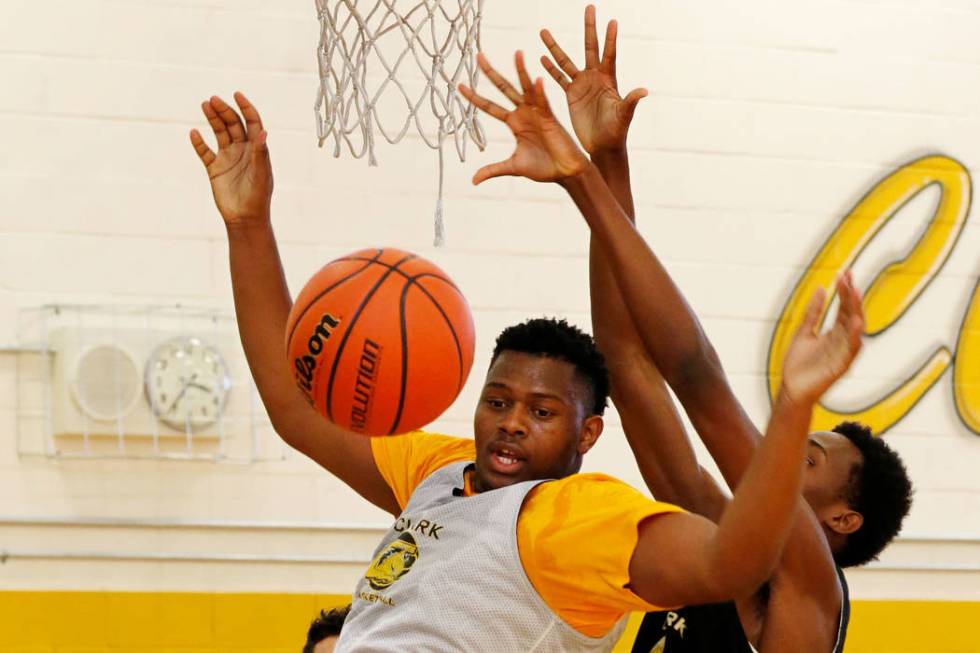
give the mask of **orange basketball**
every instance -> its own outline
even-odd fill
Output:
[[[474,354],[474,325],[468,305],[458,288],[440,268],[425,259],[407,252],[389,248],[359,251],[326,264],[304,287],[289,314],[286,337],[287,355],[298,386],[315,409],[336,425],[367,435],[376,436],[409,432],[430,423],[449,407],[461,391],[470,370]]]

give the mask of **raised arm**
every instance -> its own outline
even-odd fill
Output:
[[[613,264],[617,282],[626,300],[629,312],[647,344],[652,336],[668,338],[671,330],[684,327],[671,324],[669,315],[663,317],[667,324],[653,321],[661,304],[687,307],[659,262],[630,223],[596,170],[587,168],[573,183],[566,185],[590,225],[594,237],[605,245]],[[793,604],[779,614],[790,614],[797,629],[791,648],[802,651],[825,651],[834,643],[821,640],[834,632],[841,605],[842,595],[831,551],[821,525],[802,497],[797,494],[795,515],[772,582],[779,590],[783,605]],[[709,363],[704,367],[709,373],[692,375],[682,387],[673,386],[703,440],[738,496],[748,477],[755,455],[768,444],[768,437],[761,440],[729,389],[716,357],[710,351]],[[695,379],[702,379],[707,387],[717,389],[718,406],[692,410],[690,399]],[[779,637],[790,637],[785,624],[776,629],[777,620],[766,618],[763,638],[769,638],[772,631],[779,630]],[[848,276],[845,286],[839,289],[843,303],[846,291],[856,305],[855,313],[860,313],[860,302]],[[775,419],[780,404],[777,400],[773,415]],[[775,645],[775,650],[783,650],[786,646]],[[685,387],[689,395],[681,394]]]
[[[339,478],[370,502],[393,514],[400,512],[395,498],[375,465],[369,439],[333,425],[317,414],[297,391],[288,366],[285,348],[285,327],[291,303],[270,219],[273,182],[266,132],[256,109],[240,92],[234,95],[242,116],[220,98],[213,96],[201,106],[217,140],[218,152],[212,151],[196,129],[190,133],[191,142],[208,173],[216,205],[224,221],[229,243],[231,273],[237,320],[244,349],[256,386],[275,429],[287,444],[302,452]]]
[[[642,307],[627,304],[634,317],[626,327],[622,309],[628,307],[618,297],[607,262],[611,258],[593,234],[591,261],[594,329],[603,351],[612,359],[652,361],[652,365],[670,384],[730,485],[734,486],[746,469],[759,434],[730,389],[717,356],[696,317],[659,263],[652,278],[635,281],[644,285],[642,291],[655,300]],[[626,136],[636,105],[647,93],[642,89],[634,90],[624,98],[619,96],[616,78],[616,50],[617,24],[613,20],[607,30],[604,51],[599,57],[594,5],[586,9],[585,36],[586,67],[580,71],[547,29],[541,35],[553,58],[541,58],[545,68],[566,92],[574,130],[582,146],[590,155],[622,209],[632,220],[633,204],[630,189]],[[630,336],[617,339],[623,353],[617,352],[605,335],[606,331]],[[620,397],[617,406],[628,398]]]
[[[631,565],[631,587],[641,596],[658,605],[692,604],[745,597],[773,575],[795,523],[803,475],[803,464],[813,406],[836,379],[847,370],[860,348],[863,325],[860,298],[846,277],[839,284],[842,301],[837,323],[824,335],[817,333],[826,298],[822,289],[812,298],[805,318],[787,356],[784,377],[765,436],[716,528],[688,521],[675,527],[668,521],[654,518],[641,526],[639,540]]]
[[[616,283],[602,241],[590,238],[590,286],[593,333],[609,367],[612,383],[612,396],[642,476],[654,496],[715,520],[719,517],[726,500],[713,478],[699,465],[673,400],[659,371],[647,352],[628,312]],[[574,132],[627,217],[635,221],[627,143],[627,135],[637,105],[647,94],[646,89],[635,89],[624,97],[619,94],[617,75],[618,22],[608,23],[603,50],[600,56],[595,7],[589,4],[585,12],[585,68],[579,69],[549,31],[542,29],[541,38],[551,55],[540,60],[550,75],[565,92]]]
[[[660,606],[718,601],[748,595],[769,577],[779,560],[795,519],[801,485],[809,422],[813,405],[835,380],[846,371],[860,347],[863,324],[860,300],[846,278],[841,283],[842,308],[834,329],[821,336],[816,331],[825,300],[823,292],[814,297],[804,322],[787,353],[781,388],[766,435],[733,498],[717,526],[700,516],[685,514],[656,517],[643,524],[630,568],[630,586],[643,598]],[[551,113],[541,80],[531,84],[519,52],[516,61],[522,92],[510,87],[505,93],[518,100],[512,112],[480,96],[464,85],[460,90],[482,110],[508,124],[518,143],[510,159],[483,167],[475,174],[474,183],[505,175],[523,176],[536,181],[560,183],[565,187],[614,256],[623,254],[612,247],[611,237],[596,226],[609,221],[608,229],[634,231],[596,170]],[[481,56],[481,64],[489,75],[492,70]],[[615,234],[625,242],[631,239]]]

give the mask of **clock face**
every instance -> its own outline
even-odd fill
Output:
[[[218,350],[197,337],[178,337],[163,343],[150,355],[145,368],[145,391],[154,415],[165,424],[182,431],[199,429],[216,422],[223,413],[231,383],[227,365]]]

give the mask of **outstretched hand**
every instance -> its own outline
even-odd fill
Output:
[[[254,221],[269,220],[273,180],[266,135],[259,113],[242,93],[236,92],[234,97],[242,116],[219,97],[213,96],[202,104],[202,110],[212,129],[219,145],[217,154],[209,148],[198,130],[194,129],[190,134],[191,143],[207,170],[216,204],[227,226],[236,226]]]
[[[522,53],[517,51],[515,60],[521,91],[517,89],[494,69],[482,53],[478,55],[478,63],[489,80],[516,106],[509,111],[478,94],[467,85],[460,85],[460,92],[479,109],[507,125],[515,136],[517,143],[513,155],[504,161],[484,166],[474,175],[473,184],[479,184],[488,179],[504,176],[520,176],[541,182],[560,182],[585,171],[590,164],[586,156],[554,116],[547,99],[541,78],[532,82],[527,72]]]
[[[616,69],[618,22],[612,21],[608,24],[603,51],[600,58],[596,21],[596,9],[594,5],[588,5],[585,15],[585,69],[580,71],[546,28],[539,35],[553,57],[542,56],[541,62],[551,76],[565,91],[574,130],[583,148],[593,156],[604,151],[613,151],[625,148],[628,130],[638,103],[649,93],[643,88],[633,90],[624,98],[619,93]]]
[[[820,319],[823,314],[826,301],[826,292],[821,288],[815,292],[807,308],[803,321],[788,350],[784,361],[782,384],[791,399],[815,403],[834,382],[846,373],[861,347],[864,324],[864,316],[860,292],[854,287],[852,275],[849,270],[837,281],[837,291],[840,298],[840,305],[837,317],[832,327],[824,333],[819,332]]]

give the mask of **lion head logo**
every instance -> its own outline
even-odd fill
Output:
[[[408,533],[403,533],[400,537],[392,542],[380,552],[374,560],[366,573],[365,578],[374,590],[383,590],[388,588],[396,581],[409,572],[419,556],[419,548],[413,536]]]

